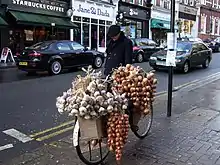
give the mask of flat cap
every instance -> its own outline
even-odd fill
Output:
[[[119,34],[121,30],[120,28],[121,27],[117,25],[113,25],[109,27],[108,34],[109,37],[113,37]]]

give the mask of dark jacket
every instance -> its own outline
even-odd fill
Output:
[[[106,76],[110,74],[114,68],[116,68],[121,65],[125,66],[127,64],[131,64],[132,62],[132,56],[133,50],[132,41],[125,36],[123,32],[121,32],[119,39],[116,41],[110,40],[108,44],[107,43],[106,54],[107,54],[105,66],[104,75]]]

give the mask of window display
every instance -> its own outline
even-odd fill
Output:
[[[83,44],[84,46],[89,47],[89,24],[85,23],[83,23],[83,33],[82,31]]]

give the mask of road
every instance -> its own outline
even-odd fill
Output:
[[[83,73],[80,71],[75,71],[51,77],[44,74],[31,77],[16,69],[6,69],[0,71],[0,110],[1,114],[0,127],[0,165],[2,160],[7,159],[10,152],[10,156],[29,150],[51,140],[51,138],[59,134],[59,136],[64,136],[66,132],[70,131],[72,122],[66,123],[68,121],[73,120],[57,113],[55,106],[56,97],[60,95],[71,86],[71,80],[77,75]],[[220,59],[220,53],[213,54],[213,59],[209,68],[205,69],[198,68],[194,69],[188,74],[174,73],[174,86],[178,86],[210,75],[220,71],[220,67],[219,63]],[[157,91],[160,92],[167,89],[167,72],[159,71],[156,74],[159,81]],[[147,71],[151,69],[146,61],[146,63],[137,64]],[[66,127],[66,131],[61,131]],[[5,149],[10,148],[12,149]]]

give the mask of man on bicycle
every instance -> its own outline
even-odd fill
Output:
[[[132,56],[133,50],[132,41],[126,37],[122,31],[120,30],[120,26],[116,25],[115,25],[110,26],[110,27],[107,35],[111,38],[107,45],[106,52],[107,53],[106,62],[104,68],[104,75],[106,76],[110,74],[114,68],[116,68],[121,65],[125,66],[127,64],[131,64],[132,62]]]

